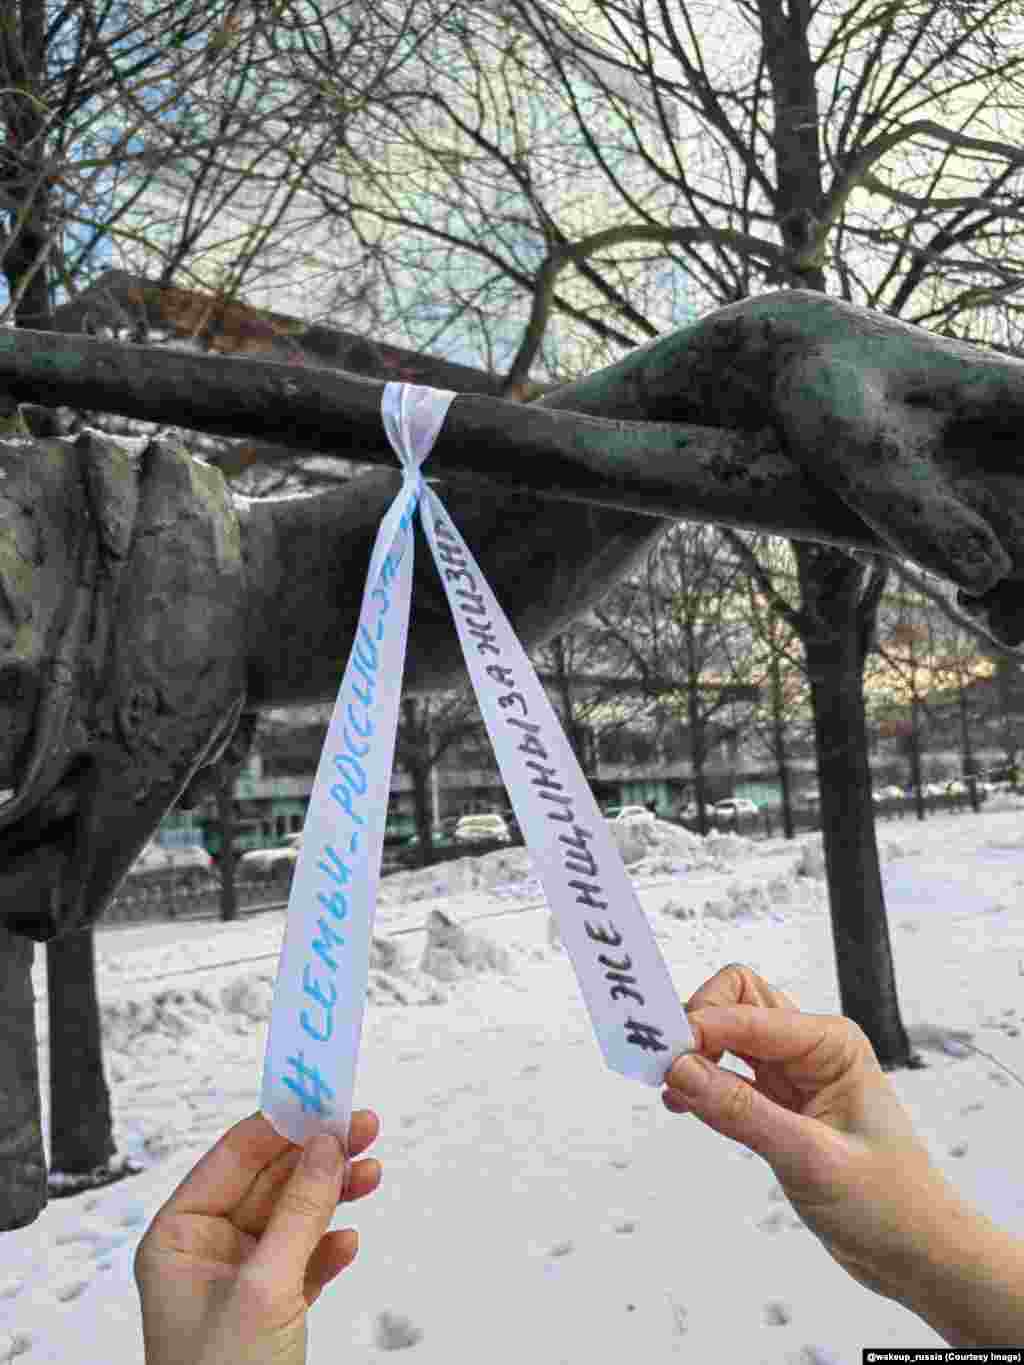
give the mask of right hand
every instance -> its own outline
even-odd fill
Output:
[[[694,994],[685,1007],[695,1037],[694,1052],[706,1058],[707,1085],[699,1095],[683,1094],[681,1057],[666,1071],[663,1103],[672,1113],[693,1113],[714,1130],[749,1147],[768,1162],[795,1211],[841,1267],[866,1288],[894,1299],[921,1261],[943,1211],[959,1206],[958,1196],[933,1163],[861,1028],[845,1016],[802,1014],[794,1002],[747,967],[735,964],[723,968]],[[717,1065],[726,1050],[743,1060],[755,1073],[754,1083]]]

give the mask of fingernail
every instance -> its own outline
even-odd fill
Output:
[[[341,1166],[343,1157],[341,1147],[336,1137],[329,1134],[321,1134],[312,1138],[305,1146],[303,1157],[303,1163],[309,1173],[319,1177],[336,1176]]]
[[[701,1056],[694,1054],[687,1054],[674,1061],[666,1079],[669,1088],[676,1089],[689,1098],[697,1098],[706,1088],[710,1079],[710,1063]]]

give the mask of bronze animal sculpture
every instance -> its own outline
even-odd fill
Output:
[[[203,429],[264,436],[390,466],[324,494],[261,501],[233,498],[219,472],[167,440],[133,443],[86,432],[77,439],[10,437],[0,449],[0,1230],[31,1222],[45,1202],[28,946],[94,922],[163,816],[229,744],[244,710],[333,698],[351,642],[373,535],[400,481],[380,420],[380,383],[343,374],[13,331],[0,334],[0,389],[17,402],[78,403]],[[960,587],[960,601],[1005,645],[1024,643],[1024,492],[1014,451],[1024,407],[1024,363],[949,341],[816,293],[786,291],[741,302],[634,351],[611,367],[525,406],[479,397],[456,398],[425,473],[443,480],[442,496],[528,646],[552,635],[598,600],[675,516],[714,520],[910,558]],[[429,555],[417,561],[406,679],[412,689],[436,688],[461,670],[457,641]]]

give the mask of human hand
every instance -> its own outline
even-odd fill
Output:
[[[154,1217],[137,1250],[133,1267],[142,1305],[146,1365],[302,1365],[306,1356],[306,1314],[326,1285],[355,1260],[359,1237],[354,1229],[326,1232],[338,1202],[360,1199],[378,1188],[381,1164],[372,1158],[351,1163],[346,1182],[340,1144],[329,1138],[337,1159],[332,1170],[312,1171],[299,1159],[311,1150],[288,1142],[258,1111],[233,1126],[197,1164]],[[354,1113],[349,1132],[349,1156],[360,1156],[379,1135],[379,1119],[372,1110]]]
[[[845,1016],[802,1014],[793,1001],[746,966],[735,964],[723,968],[693,995],[685,1007],[701,1061],[678,1057],[666,1073],[663,1103],[672,1113],[693,1113],[714,1130],[744,1144],[767,1161],[796,1212],[832,1256],[858,1283],[886,1297],[897,1298],[913,1268],[919,1265],[943,1211],[961,1207],[958,1195],[932,1163],[862,1029]],[[725,1050],[742,1059],[756,1073],[754,1082],[717,1066]],[[686,1079],[699,1069],[702,1089],[690,1090]]]

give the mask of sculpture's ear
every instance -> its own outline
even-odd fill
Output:
[[[78,826],[75,867],[81,886],[68,888],[67,921],[92,922],[125,876],[136,856],[200,767],[232,740],[245,699],[246,580],[237,510],[221,474],[173,443],[153,439],[141,454],[140,480],[130,476],[131,461],[124,451],[91,435],[89,474],[105,513],[102,529],[105,551],[120,572],[107,664],[101,685],[110,716],[110,730],[96,738]]]
[[[123,565],[128,556],[139,508],[139,490],[142,462],[141,448],[146,446],[146,441],[112,440],[99,431],[87,428],[77,438],[75,447],[84,470],[87,495],[99,532],[101,550],[105,559],[117,566]]]
[[[2,907],[8,930],[40,942],[93,923],[196,771],[231,743],[245,700],[246,577],[236,508],[220,474],[172,444],[153,440],[140,455],[91,431],[73,449],[82,464],[78,488],[86,487],[103,548],[100,572],[107,577],[93,593],[94,573],[82,577],[88,593],[79,633],[94,666],[95,706],[85,709],[84,722],[91,731],[76,779],[77,799],[73,827],[62,836],[59,860],[50,845],[40,845],[21,860],[16,902]],[[67,753],[56,741],[54,762],[66,763]],[[58,715],[51,728],[59,738],[64,728]],[[68,701],[72,692],[66,687],[56,694]]]

